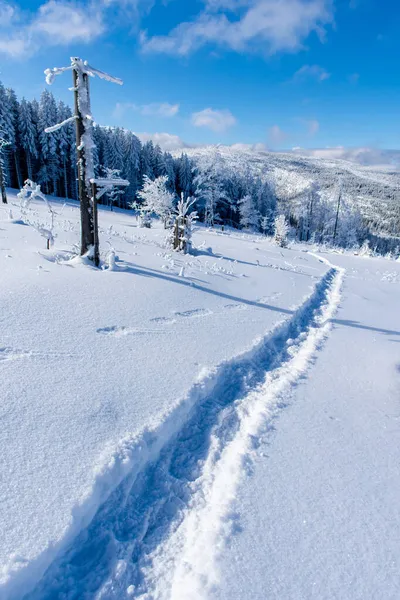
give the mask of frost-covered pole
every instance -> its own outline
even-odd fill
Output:
[[[94,207],[91,200],[90,193],[90,187],[87,186],[87,152],[92,150],[85,148],[84,141],[85,129],[83,117],[81,109],[79,93],[83,91],[89,101],[88,74],[79,72],[77,68],[72,68],[73,80],[74,102],[75,113],[76,131],[77,167],[78,165],[78,192],[80,204],[81,224],[81,255],[86,254],[90,249],[95,247]],[[98,266],[98,247],[97,254],[93,256],[94,261]]]
[[[74,120],[76,121],[76,140],[78,175],[78,191],[80,203],[81,221],[81,256],[86,254],[99,266],[99,253],[97,215],[97,203],[92,188],[92,182],[94,178],[94,169],[93,150],[95,146],[92,133],[93,120],[90,107],[89,76],[93,77],[97,76],[108,81],[122,85],[122,81],[94,68],[78,57],[71,57],[71,65],[67,67],[49,69],[45,70],[47,84],[51,84],[56,76],[68,70],[72,70],[73,76],[73,86],[75,109],[75,116],[46,129],[46,133],[51,133]]]

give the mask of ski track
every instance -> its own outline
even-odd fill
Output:
[[[48,600],[58,598],[65,600],[140,598],[148,600],[206,600],[218,584],[218,559],[230,537],[241,528],[233,508],[235,495],[242,478],[251,470],[251,458],[262,438],[268,435],[279,412],[287,405],[291,390],[306,373],[331,327],[331,321],[339,304],[344,270],[331,265],[324,259],[316,257],[329,265],[329,270],[316,285],[312,294],[292,316],[277,326],[249,352],[223,364],[214,371],[212,386],[205,386],[186,417],[179,423],[174,434],[164,440],[156,457],[139,471],[133,470],[113,492],[97,512],[89,526],[80,533],[66,552],[53,562],[33,592],[25,596],[26,600]]]

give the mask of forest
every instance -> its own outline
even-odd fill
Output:
[[[124,209],[137,209],[142,202],[140,194],[146,179],[154,180],[160,177],[167,177],[167,187],[178,203],[180,196],[195,198],[198,218],[209,226],[219,225],[258,231],[268,235],[273,235],[275,218],[280,214],[284,214],[290,227],[290,238],[300,241],[334,245],[346,248],[360,247],[367,242],[379,254],[399,254],[400,198],[390,189],[377,192],[373,184],[360,186],[358,179],[343,181],[343,174],[338,173],[327,181],[322,172],[313,173],[307,188],[288,192],[275,184],[270,168],[253,169],[246,160],[232,161],[216,147],[197,153],[183,152],[172,155],[150,141],[144,143],[131,131],[118,127],[106,127],[95,123],[93,128],[95,172],[99,178],[111,172],[130,182],[129,186],[117,194],[106,194],[101,201],[112,207],[113,203]],[[72,114],[70,107],[55,98],[48,90],[43,91],[39,100],[18,99],[14,90],[5,88],[0,82],[0,135],[6,144],[3,148],[3,167],[6,183],[11,188],[21,188],[27,178],[39,184],[45,194],[78,200],[75,130],[73,122],[51,133],[46,133],[45,129],[70,118]],[[378,197],[379,209],[371,214],[353,199],[361,193]],[[302,172],[307,172],[307,163],[301,165]],[[293,156],[292,167],[300,160]]]

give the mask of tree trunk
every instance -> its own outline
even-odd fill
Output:
[[[32,163],[31,154],[29,150],[27,150],[26,153],[26,161],[27,165],[28,177],[30,180],[33,180]]]
[[[333,238],[333,245],[335,242],[337,234],[338,222],[340,208],[341,202],[341,194],[340,192],[338,199],[337,209],[335,222]]]
[[[18,187],[21,189],[23,186],[23,184],[21,172],[19,160],[18,161],[17,149],[15,149],[14,152],[14,159],[16,172]]]
[[[95,238],[94,215],[86,183],[86,163],[85,148],[81,146],[82,137],[85,132],[82,115],[79,107],[78,94],[79,77],[77,71],[73,69],[73,76],[74,98],[76,121],[76,139],[77,157],[78,179],[78,192],[80,204],[81,224],[81,255],[87,254],[91,248],[95,247]],[[88,85],[87,79],[87,75],[83,74],[84,85]]]
[[[64,193],[66,200],[68,197],[68,186],[67,181],[68,183],[67,172],[67,168],[66,159],[64,155],[63,160],[63,169],[64,187]]]
[[[2,199],[2,203],[7,204],[7,198],[5,186],[4,175],[2,163],[0,161],[0,190]]]

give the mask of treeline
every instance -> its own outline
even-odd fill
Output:
[[[131,182],[124,195],[119,196],[120,208],[129,208],[133,202],[141,203],[138,193],[142,188],[146,176],[153,180],[161,176],[168,176],[168,187],[178,200],[183,192],[185,197],[196,195],[196,206],[200,219],[210,225],[226,223],[234,227],[244,226],[272,233],[272,225],[275,217],[276,203],[271,187],[259,178],[250,174],[231,173],[219,158],[218,153],[200,166],[183,154],[179,157],[174,157],[149,141],[143,144],[130,130],[94,125],[93,136],[96,146],[94,160],[96,167],[96,176],[103,176],[105,168],[118,169],[122,178]],[[72,116],[71,108],[61,101],[57,102],[52,93],[46,90],[42,94],[39,101],[18,100],[14,90],[6,89],[0,82],[0,135],[9,143],[4,152],[4,168],[7,186],[21,188],[26,177],[40,184],[44,193],[72,199],[78,199],[75,139],[75,131],[73,122],[52,133],[46,133],[45,129],[65,120]]]
[[[278,194],[266,168],[253,169],[244,159],[234,163],[216,148],[201,152],[189,158],[185,153],[178,157],[165,152],[151,141],[143,143],[130,130],[94,125],[93,136],[96,146],[94,159],[97,177],[103,177],[107,168],[120,170],[120,177],[130,182],[124,193],[117,196],[120,208],[128,208],[142,204],[140,193],[146,176],[152,180],[167,175],[167,185],[177,202],[183,192],[185,198],[195,196],[199,219],[209,225],[222,224],[272,234],[276,216],[284,213],[291,228],[291,237],[300,241],[313,241],[346,247],[361,246],[367,239],[379,253],[398,252],[399,239],[396,234],[399,221],[399,203],[390,197],[387,190],[378,200],[381,207],[388,207],[380,227],[374,226],[372,216],[361,214],[353,200],[360,190],[348,189],[348,185],[328,189],[325,181],[311,184],[309,190],[293,196]],[[73,122],[52,133],[45,133],[45,129],[71,117],[71,109],[46,90],[42,94],[39,101],[18,100],[14,90],[6,89],[0,82],[0,135],[9,143],[3,150],[3,160],[6,182],[9,187],[21,188],[27,177],[41,185],[44,193],[72,199],[78,199],[75,130]]]

